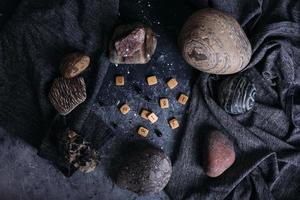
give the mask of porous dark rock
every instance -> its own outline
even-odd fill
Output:
[[[83,140],[83,138],[74,131],[72,130],[68,130],[66,137],[64,137],[61,143],[61,149],[63,149],[65,157],[69,163],[73,165],[76,168],[85,173],[88,173],[94,171],[98,163],[96,150],[92,149],[89,143]]]
[[[62,115],[66,115],[72,111],[74,109],[80,104],[86,100],[86,88],[84,79],[81,77],[77,77],[70,79],[66,79],[61,77],[54,80],[51,88],[49,94],[49,99],[52,104],[58,112]]]
[[[141,24],[131,24],[129,25],[121,25],[116,28],[110,42],[109,49],[109,54],[110,62],[117,64],[144,64],[150,61],[151,58],[154,53],[156,48],[157,42],[156,36],[152,29]]]
[[[245,77],[243,76],[233,76],[235,77],[230,77],[221,82],[221,83],[218,89],[218,101],[221,107],[227,112],[231,114],[241,114],[246,112],[250,110],[254,107],[255,103],[256,91],[255,85]]]
[[[172,171],[172,167],[171,162],[167,155],[160,150],[152,148],[150,148],[143,151],[133,154],[121,167],[116,181],[119,186],[139,194],[140,195],[146,195],[160,192],[166,186],[170,179]]]
[[[85,54],[81,52],[76,52],[66,56],[62,61],[59,68],[61,73],[64,78],[73,78],[79,75],[80,74],[89,66],[90,62],[90,57]]]
[[[233,143],[221,132],[217,130],[213,130],[215,131],[210,132],[205,140],[206,142],[204,145],[204,153],[203,158],[205,158],[204,167],[207,176],[212,177],[217,177],[224,173],[235,161],[235,153]]]
[[[243,70],[249,62],[251,57],[252,51],[250,43],[245,33],[236,20],[231,16],[223,12],[212,9],[202,9],[193,14],[185,23],[179,36],[178,42],[184,59],[192,66],[201,71],[214,74],[232,74]]]

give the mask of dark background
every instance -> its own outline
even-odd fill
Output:
[[[117,199],[224,199],[299,199],[300,157],[299,153],[300,139],[300,103],[299,99],[300,89],[299,71],[300,39],[300,5],[298,0],[236,0],[232,1],[218,0],[193,0],[189,1],[155,0],[122,0],[119,7],[118,1],[71,0],[60,0],[54,1],[42,0],[0,1],[1,18],[1,39],[8,38],[11,43],[1,42],[0,56],[7,55],[2,61],[0,70],[10,73],[0,74],[0,92],[4,91],[2,86],[8,83],[10,91],[2,95],[0,101],[6,103],[4,109],[0,107],[1,124],[0,135],[0,197],[5,200],[24,199],[77,199]],[[257,87],[257,101],[253,110],[242,115],[231,116],[218,106],[214,95],[216,85],[223,76],[215,76],[197,72],[187,65],[180,57],[177,46],[177,35],[184,21],[195,9],[211,7],[230,13],[241,24],[250,40],[253,50],[253,55],[247,70],[237,75],[246,75]],[[101,148],[101,163],[95,172],[88,174],[76,173],[68,179],[50,162],[37,156],[37,149],[56,113],[47,100],[47,92],[53,79],[58,76],[57,65],[64,54],[77,48],[92,54],[93,61],[92,66],[84,75],[88,86],[88,100],[67,116],[69,125],[90,141],[95,137],[102,137],[101,129],[108,128],[113,130],[112,138]],[[159,194],[143,198],[117,187],[111,179],[116,173],[120,162],[128,152],[149,145],[163,149],[171,158],[174,170],[170,182],[164,191]],[[109,32],[114,23],[121,23],[141,20],[151,26],[158,35],[158,48],[150,64],[137,66],[119,66],[109,65],[106,57],[98,54],[105,48],[101,45],[109,34],[100,35],[104,29]],[[207,178],[200,161],[201,143],[207,132],[207,127],[219,128],[234,142],[237,155],[235,164],[217,179]],[[136,116],[142,107],[149,108],[159,113],[161,117],[157,124],[151,126]],[[157,101],[160,96],[169,96],[172,105],[168,112],[163,112],[159,109]],[[135,135],[136,128],[141,124],[149,126],[152,133],[147,140]],[[182,92],[191,95],[190,104],[184,107],[177,105],[175,100],[177,95]],[[166,124],[167,118],[176,116],[182,125],[180,130],[171,131]],[[123,88],[114,87],[113,79],[116,74],[125,75],[128,84]],[[123,117],[118,111],[118,106],[127,100],[133,109],[129,115]],[[172,76],[176,77],[180,83],[179,87],[171,91],[166,88],[165,81]],[[154,74],[159,77],[159,85],[150,88],[146,86],[145,77]],[[152,132],[157,128],[164,134],[159,138]],[[26,6],[25,2],[30,2],[34,7]],[[88,2],[101,3],[89,6]],[[194,75],[198,79],[194,83]],[[97,10],[98,7],[107,9]],[[120,20],[115,22],[118,15]]]

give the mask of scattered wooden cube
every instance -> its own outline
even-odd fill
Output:
[[[178,102],[183,105],[185,105],[187,102],[189,98],[187,95],[183,94],[181,94],[178,99]]]
[[[128,104],[125,104],[120,107],[120,112],[125,115],[130,111],[130,108]]]
[[[157,84],[158,82],[156,76],[151,76],[147,77],[148,86],[149,85],[151,86]]]
[[[157,122],[158,118],[156,114],[154,113],[152,113],[148,115],[149,122],[150,121],[153,125],[153,123]]]
[[[143,109],[140,114],[141,117],[147,120],[148,120],[148,116],[151,112],[147,110]]]
[[[160,107],[163,109],[169,108],[169,100],[166,98],[161,98],[160,101]]]
[[[170,127],[173,129],[175,129],[179,127],[179,121],[178,123],[177,119],[174,118],[170,120],[169,123]]]
[[[115,82],[116,86],[124,86],[125,82],[125,80],[124,76],[116,76],[115,78]]]
[[[139,127],[138,132],[139,135],[145,137],[147,137],[149,133],[149,130],[147,128],[143,127]]]
[[[177,80],[174,78],[170,79],[167,83],[167,84],[170,89],[174,89],[178,84]]]

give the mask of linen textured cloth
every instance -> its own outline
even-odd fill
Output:
[[[171,59],[176,64],[167,67],[175,70],[170,72],[161,67],[159,74],[169,76],[175,71],[182,81],[182,90],[190,94],[190,84],[193,83],[188,114],[180,134],[174,136],[169,133],[163,139],[151,138],[152,142],[163,148],[172,159],[174,168],[170,182],[162,193],[147,197],[139,197],[114,185],[111,177],[117,168],[112,165],[112,159],[119,160],[122,156],[120,148],[135,148],[129,142],[135,138],[119,139],[121,134],[114,134],[113,140],[106,142],[108,133],[102,130],[114,129],[108,119],[116,117],[112,114],[105,118],[105,113],[112,111],[105,100],[114,101],[117,93],[111,92],[108,81],[117,70],[110,65],[106,57],[106,42],[116,22],[119,12],[119,1],[85,0],[21,0],[11,16],[6,18],[0,31],[0,138],[1,150],[0,157],[3,162],[0,167],[0,193],[5,200],[24,199],[152,199],[280,199],[300,199],[300,156],[299,152],[300,134],[300,47],[300,2],[296,0],[237,0],[231,1],[217,0],[165,1],[151,0],[131,1],[121,0],[120,5],[120,20],[128,21],[138,20],[151,25],[159,35],[159,43],[158,52],[168,58],[156,55],[151,63],[159,65],[169,63]],[[181,27],[188,16],[198,9],[209,7],[230,13],[241,24],[250,40],[253,50],[253,55],[250,63],[246,70],[240,74],[247,76],[257,87],[257,101],[253,110],[245,114],[233,116],[228,114],[218,106],[216,99],[216,89],[223,77],[196,72],[182,61],[176,46],[176,38]],[[5,134],[17,135],[33,146],[38,148],[55,116],[55,112],[47,98],[47,93],[54,78],[59,76],[58,67],[60,60],[65,54],[78,49],[89,54],[93,63],[83,75],[87,83],[88,100],[66,117],[67,124],[96,146],[102,146],[103,160],[96,172],[87,175],[76,173],[67,180],[57,170],[46,168],[50,164],[37,157],[33,148],[27,147],[17,139],[6,138]],[[237,155],[235,164],[221,176],[217,178],[208,178],[204,173],[201,159],[203,139],[209,128],[218,128],[234,142]],[[141,75],[145,68],[141,67],[130,71],[135,76]],[[121,119],[116,120],[121,129],[129,128],[121,123]],[[183,108],[177,116],[185,117]],[[196,75],[196,81],[186,81],[193,78],[191,73]],[[137,98],[133,95],[128,94],[132,100]],[[161,124],[157,127],[164,129]]]
[[[300,26],[299,22],[300,1],[270,1],[266,0],[260,1],[196,1],[192,2],[200,8],[211,7],[227,12],[234,16],[244,28],[253,48],[253,55],[247,70],[243,72],[255,85],[257,89],[257,101],[254,109],[246,114],[233,116],[226,113],[216,104],[215,87],[218,77],[202,73],[194,86],[190,108],[191,112],[187,120],[188,122],[177,159],[174,166],[174,172],[168,188],[169,192],[174,199],[299,199],[299,146],[299,84]],[[206,132],[206,127],[213,127],[223,131],[234,142],[237,155],[235,164],[219,178],[208,178],[204,174],[200,164],[201,146],[201,141]]]

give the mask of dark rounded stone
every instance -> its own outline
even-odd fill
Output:
[[[192,66],[201,71],[214,74],[232,74],[241,71],[246,67],[250,60],[252,53],[251,45],[246,35],[241,27],[233,17],[226,13],[212,9],[201,9],[193,14],[185,23],[180,33],[178,41],[184,59]]]
[[[256,91],[255,85],[251,82],[245,77],[241,76],[234,76],[234,77],[226,79],[221,83],[219,88],[218,91],[218,101],[221,107],[227,112],[231,114],[241,114],[246,112],[250,110],[254,107],[255,103]]]
[[[140,152],[136,153],[129,158],[121,167],[117,179],[117,184],[121,187],[142,195],[157,193],[164,189],[168,182],[171,176],[172,171],[172,167],[171,162],[167,155],[160,150],[151,148]]]
[[[219,176],[225,171],[234,163],[235,159],[235,154],[234,147],[231,141],[224,135],[219,131],[211,131],[213,132],[209,133],[206,141],[204,152],[205,164],[204,168],[206,173],[209,177],[217,177]]]

